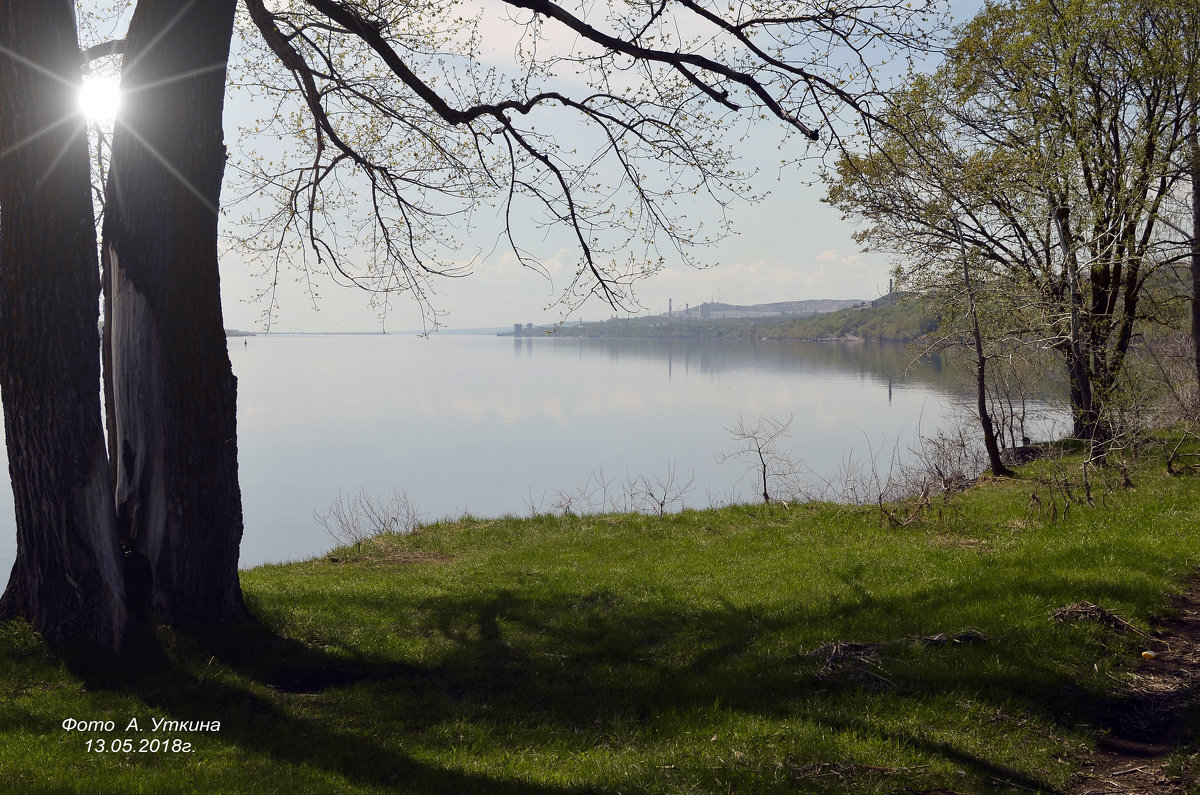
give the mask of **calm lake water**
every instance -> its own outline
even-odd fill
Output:
[[[559,494],[576,491],[602,472],[615,486],[640,475],[665,479],[672,466],[679,483],[695,478],[685,504],[695,507],[757,497],[754,484],[739,461],[716,462],[719,454],[736,448],[726,429],[739,419],[795,416],[786,451],[816,473],[833,476],[850,456],[865,462],[871,449],[886,456],[913,443],[918,425],[928,434],[946,422],[961,391],[960,383],[934,361],[903,377],[908,359],[899,345],[692,340],[594,340],[441,335],[430,339],[393,335],[273,335],[230,340],[230,356],[239,381],[239,451],[245,522],[241,566],[312,557],[330,549],[332,541],[314,517],[341,494],[406,492],[427,519],[461,515],[529,514],[531,506],[551,510]],[[5,487],[0,504],[0,567],[7,573],[14,557],[15,537],[11,490]]]

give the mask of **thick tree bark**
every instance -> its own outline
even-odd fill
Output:
[[[1192,288],[1191,317],[1191,333],[1197,378],[1200,382],[1200,129],[1200,120],[1193,118],[1190,134],[1193,225],[1191,241],[1191,256],[1190,269]]]
[[[127,34],[122,85],[127,101],[113,142],[103,239],[109,393],[112,401],[110,436],[115,459],[118,524],[124,540],[138,554],[143,576],[129,581],[130,599],[159,620],[179,625],[239,618],[245,614],[236,568],[242,531],[241,497],[237,479],[236,386],[226,347],[220,299],[217,244],[217,210],[225,160],[222,125],[225,74],[233,28],[235,0],[180,4],[172,0],[139,0]]]
[[[9,582],[0,603],[0,615],[25,617],[52,644],[94,643],[117,649],[126,623],[125,589],[100,411],[100,340],[97,325],[99,289],[85,124],[76,107],[80,62],[72,4],[39,0],[0,0],[0,117],[0,349],[0,382],[17,528],[17,555]]]

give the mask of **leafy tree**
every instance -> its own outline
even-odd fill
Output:
[[[934,75],[915,77],[887,110],[888,127],[868,153],[841,158],[827,198],[850,216],[867,222],[860,239],[898,253],[900,285],[919,290],[962,285],[958,238],[972,251],[975,285],[991,287],[1009,303],[1009,323],[995,332],[1053,347],[1061,353],[1068,373],[1077,434],[1104,444],[1104,405],[1116,386],[1139,314],[1141,291],[1154,270],[1182,255],[1182,241],[1162,221],[1165,203],[1184,178],[1179,164],[1196,103],[1188,87],[1194,83],[1196,64],[1184,56],[1182,37],[1189,4],[1170,0],[1069,0],[1012,0],[991,4],[957,32],[946,62]]]
[[[427,303],[429,274],[457,273],[445,226],[490,200],[500,204],[505,238],[522,263],[538,267],[515,218],[563,227],[580,253],[571,295],[601,294],[614,303],[630,300],[629,285],[659,266],[658,248],[702,245],[708,234],[683,222],[694,193],[729,202],[743,187],[724,133],[743,121],[771,116],[802,137],[814,140],[840,107],[868,117],[875,88],[864,52],[875,43],[891,50],[922,45],[933,2],[831,0],[818,4],[764,0],[733,8],[693,1],[566,6],[542,0],[507,0],[518,40],[514,71],[481,67],[484,25],[441,0],[412,4],[389,0],[245,0],[242,30],[258,33],[251,65],[240,78],[279,104],[262,135],[284,134],[301,162],[254,159],[241,167],[258,222],[241,242],[269,252],[273,263],[291,255],[383,295],[404,291]],[[24,397],[17,394],[43,360],[6,358],[4,387],[14,482],[30,483],[34,494],[18,512],[19,551],[7,614],[25,616],[54,641],[80,637],[119,645],[124,607],[176,624],[236,618],[244,613],[235,565],[242,527],[234,418],[236,389],[223,339],[217,260],[217,221],[225,156],[222,128],[224,86],[237,17],[236,0],[137,0],[125,39],[88,48],[86,57],[120,57],[126,108],[113,137],[101,243],[105,300],[104,372],[112,491],[93,495],[74,526],[57,524],[58,497],[105,468],[95,425],[72,440],[84,450],[70,471],[35,472],[40,440],[25,433],[49,389]],[[92,380],[92,390],[54,391],[64,414],[99,417],[90,339],[49,303],[32,307],[55,367]],[[0,115],[14,119],[29,102],[47,119],[72,119],[57,88],[20,93],[9,82]],[[13,1],[23,14],[2,17],[10,43],[25,39],[59,4]],[[57,20],[53,71],[74,85],[79,69],[68,62],[75,40],[64,20]],[[52,198],[87,196],[87,174],[72,146],[72,170]],[[59,548],[103,573],[82,581],[42,551]],[[5,193],[0,213],[11,230],[36,229],[37,218],[16,211],[15,193]],[[87,269],[94,255],[90,237],[60,239]],[[109,605],[109,620],[92,624],[75,612],[80,603]],[[73,287],[75,320],[95,314],[95,297]],[[45,258],[59,254],[25,246],[21,251],[54,282]],[[6,130],[12,141],[57,126],[48,122]],[[125,547],[124,577],[110,576],[118,542]],[[9,49],[6,68],[15,75],[29,64]],[[581,123],[581,132],[559,134],[563,115]],[[46,583],[77,582],[71,599]],[[91,207],[81,204],[70,218],[90,221]],[[50,53],[46,37],[30,36],[32,46]],[[54,347],[70,336],[78,348]]]

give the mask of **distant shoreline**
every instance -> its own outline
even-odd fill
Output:
[[[808,302],[822,308],[812,311],[765,314],[765,306],[794,308],[802,302],[736,308],[728,305],[701,305],[702,317],[692,308],[687,316],[661,315],[632,318],[614,318],[601,322],[566,324],[555,326],[514,325],[513,330],[501,332],[498,336],[525,339],[536,337],[654,339],[730,339],[771,341],[864,343],[872,341],[911,342],[936,332],[940,320],[918,297],[889,295],[871,302],[858,302],[840,309],[830,309],[836,302]]]

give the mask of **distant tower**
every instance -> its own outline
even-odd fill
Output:
[[[514,336],[522,336],[522,325],[519,323],[514,323]]]
[[[669,307],[668,316],[669,318],[673,318],[673,299],[669,299]]]
[[[889,287],[888,294],[891,295],[893,291],[893,279],[889,277]]]

